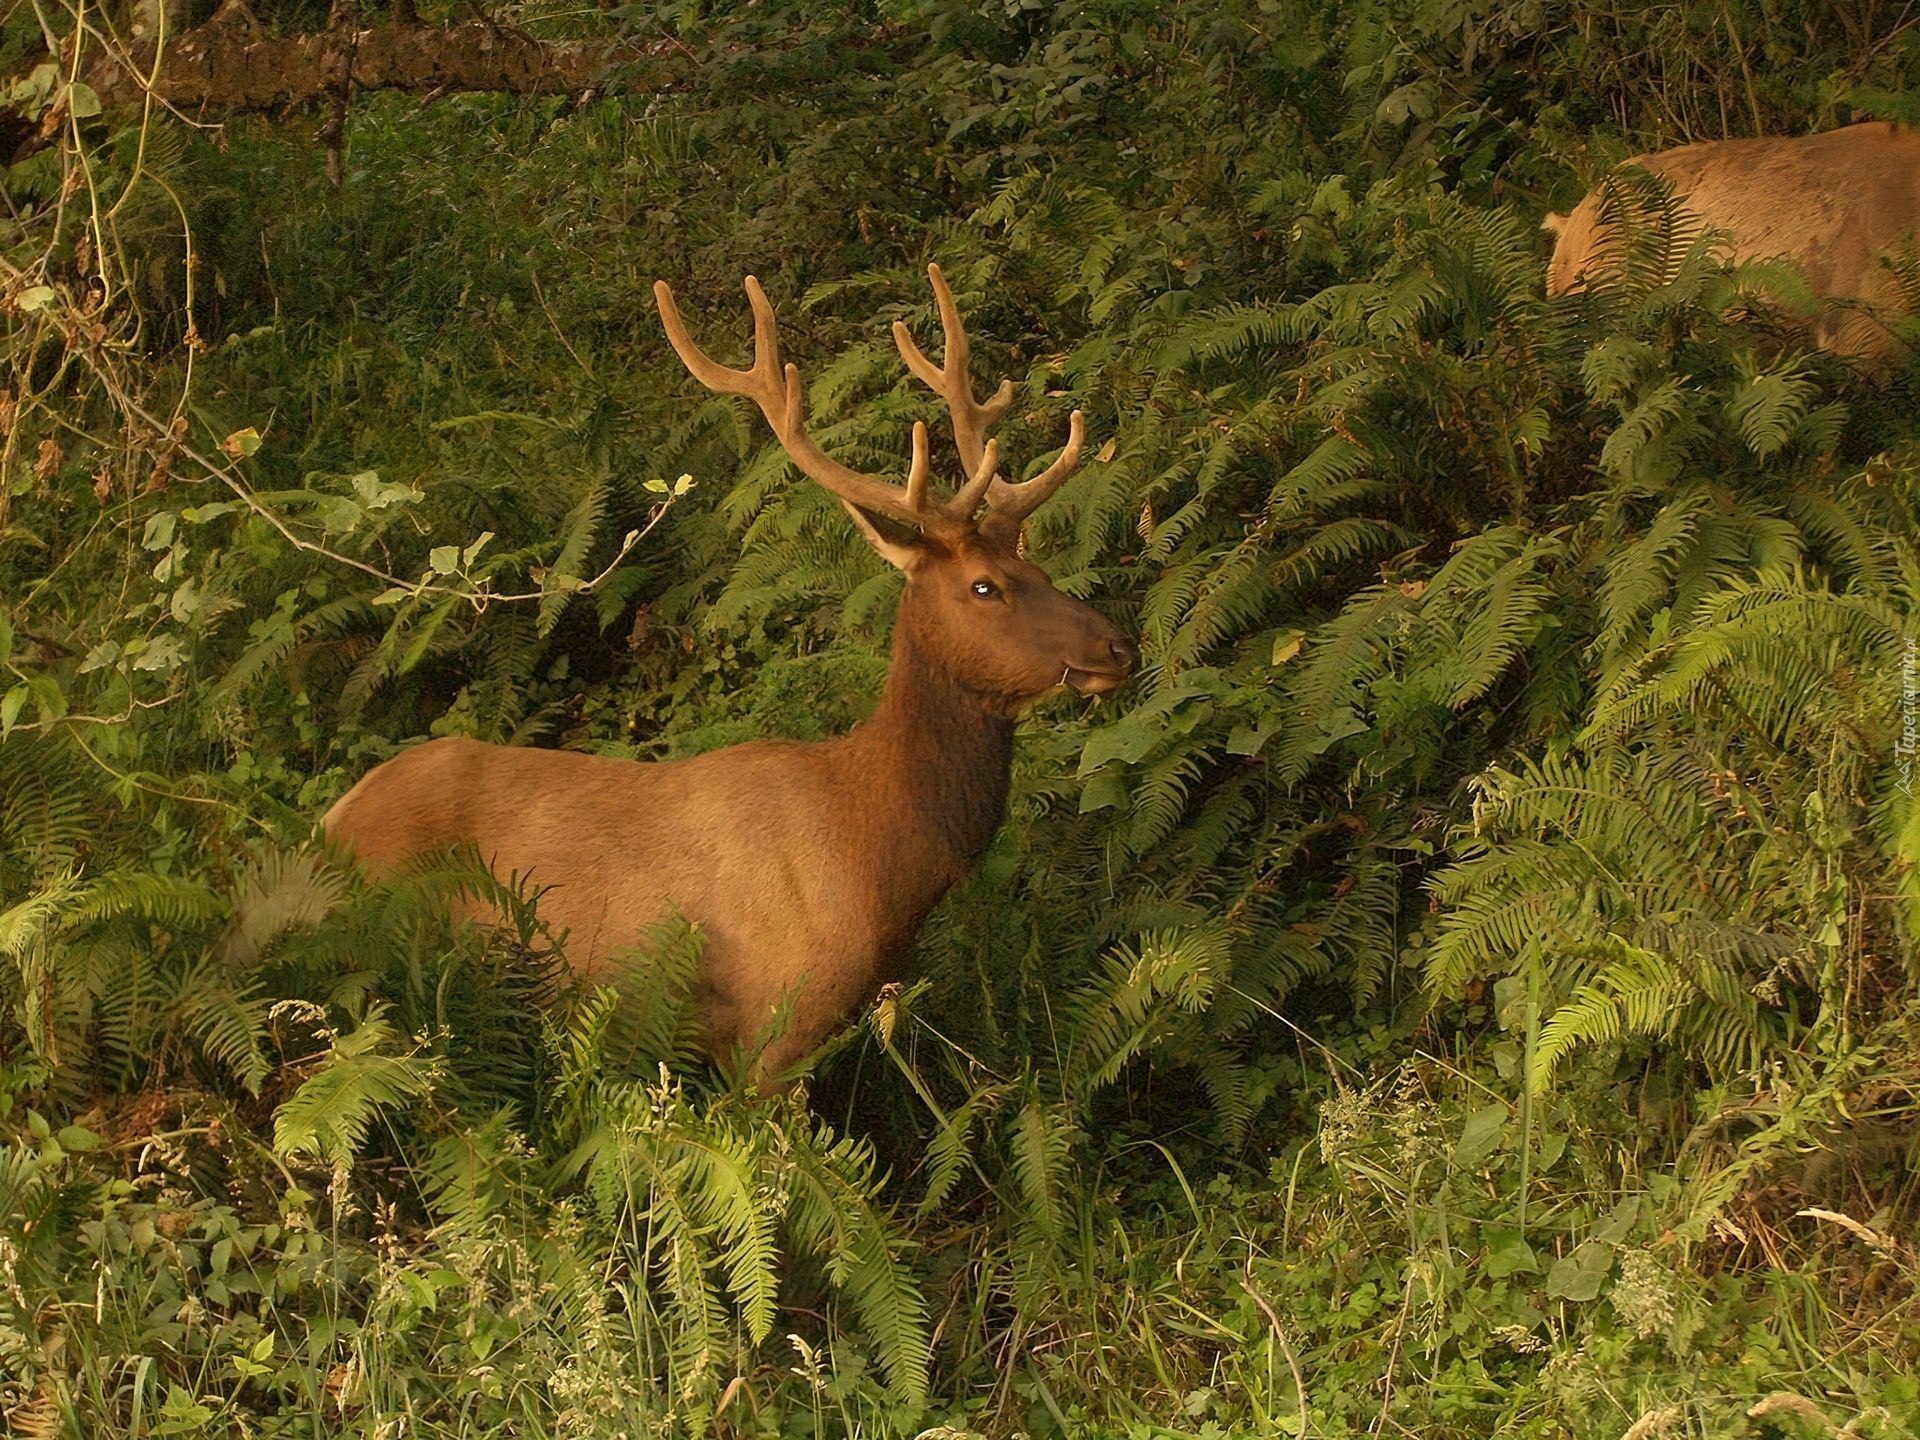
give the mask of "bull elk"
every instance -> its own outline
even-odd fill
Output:
[[[1897,348],[1884,319],[1904,310],[1901,277],[1883,259],[1910,242],[1920,221],[1920,133],[1881,121],[1798,138],[1768,137],[1696,143],[1634,157],[1619,168],[1639,168],[1669,184],[1682,210],[1730,239],[1735,262],[1784,257],[1801,267],[1816,297],[1860,303],[1831,309],[1813,323],[1813,337],[1818,346],[1877,373]],[[1634,199],[1610,176],[1567,215],[1548,214],[1542,226],[1557,237],[1545,281],[1548,296],[1566,295],[1603,284],[1619,272],[1623,239],[1616,207]]]
[[[762,739],[682,760],[651,763],[442,737],[409,750],[370,771],[324,816],[323,827],[376,876],[422,854],[470,843],[495,867],[546,886],[542,914],[569,933],[569,961],[584,978],[617,982],[653,925],[677,909],[705,935],[696,985],[707,1051],[718,1059],[760,1048],[751,1073],[772,1081],[819,1045],[840,1018],[869,999],[909,951],[925,915],[986,848],[1005,813],[1015,719],[1026,705],[1065,684],[1089,696],[1114,690],[1129,675],[1136,653],[1121,632],[1019,555],[1021,522],[1056,491],[1079,461],[1084,425],[1075,410],[1061,455],[1036,478],[1015,484],[998,474],[998,442],[986,436],[1013,400],[1010,380],[983,403],[972,395],[967,336],[938,267],[929,268],[946,340],[942,365],[933,365],[899,322],[893,332],[906,366],[947,403],[963,477],[951,496],[932,485],[927,427],[916,423],[905,485],[852,470],[824,453],[803,429],[804,394],[797,367],[780,363],[775,314],[754,277],[745,281],[755,323],[755,360],[747,371],[718,365],[692,342],[665,282],[654,290],[671,345],[703,386],[754,401],[795,466],[839,498],[870,545],[904,574],[884,691],[873,715],[842,737],[810,743]],[[766,1038],[781,1005],[791,1006],[786,1028]]]

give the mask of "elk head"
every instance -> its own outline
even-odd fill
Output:
[[[1042,570],[1019,555],[1022,521],[1058,489],[1078,463],[1084,435],[1081,411],[1071,413],[1067,445],[1043,474],[1019,484],[999,475],[998,442],[986,437],[1014,399],[1009,379],[985,402],[975,400],[968,372],[969,347],[953,298],[937,265],[928,266],[946,338],[941,366],[925,357],[903,322],[893,325],[895,341],[908,368],[948,403],[963,479],[950,495],[932,485],[927,426],[915,422],[911,463],[904,485],[850,469],[822,451],[804,430],[804,393],[797,367],[780,362],[775,314],[754,276],[744,281],[756,325],[753,367],[738,371],[713,362],[690,338],[665,281],[654,286],[667,337],[694,377],[712,390],[752,398],[796,466],[839,498],[870,545],[907,577],[897,622],[920,657],[992,708],[1010,716],[1032,700],[1066,683],[1083,694],[1103,694],[1124,682],[1135,660],[1133,645],[1089,606],[1058,591]]]

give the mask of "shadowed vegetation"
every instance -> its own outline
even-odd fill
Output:
[[[1546,300],[1541,222],[1625,155],[1684,141],[1919,117],[1920,24],[1896,6],[1108,3],[771,7],[756,3],[496,11],[542,38],[672,40],[696,78],[673,95],[355,97],[333,187],[318,109],[267,118],[100,112],[48,70],[14,96],[50,137],[7,168],[0,553],[0,1401],[7,1432],[40,1437],[842,1435],[1911,1436],[1920,1426],[1915,1230],[1920,808],[1912,801],[1920,577],[1916,362],[1875,381],[1808,347],[1777,266],[1733,266],[1657,204],[1607,294]],[[1007,453],[1042,457],[1083,409],[1091,458],[1029,527],[1028,558],[1140,640],[1140,676],[1108,701],[1049,698],[1019,728],[1009,822],[924,930],[915,985],[886,991],[785,1100],[747,1094],[698,1059],[686,992],[701,936],[664,923],[623,995],[573,984],[534,885],[458,854],[373,886],[315,847],[313,821],[368,766],[431,734],[669,759],[756,736],[837,734],[878,697],[898,580],[741,402],[700,391],[669,352],[648,288],[666,278],[717,360],[746,355],[740,277],[758,274],[810,384],[810,434],[850,465],[903,472],[913,423],[944,416],[897,360],[887,326],[935,334],[926,263],[952,281],[983,379],[1014,376]],[[29,58],[73,12],[9,11],[6,53]],[[477,896],[508,917],[493,931],[449,918]],[[280,34],[325,18],[292,5],[258,12]]]

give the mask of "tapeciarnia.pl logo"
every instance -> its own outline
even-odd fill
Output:
[[[1897,786],[1910,800],[1913,795],[1913,777],[1916,751],[1920,749],[1920,687],[1916,659],[1917,640],[1909,636],[1905,641],[1901,669],[1901,702],[1902,724],[1900,734],[1895,743]]]

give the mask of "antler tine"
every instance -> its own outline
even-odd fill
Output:
[[[928,269],[942,323],[945,343],[942,366],[935,367],[920,349],[904,322],[895,321],[893,328],[896,345],[909,369],[947,403],[952,420],[957,448],[963,466],[970,475],[977,470],[983,454],[986,432],[997,423],[1012,402],[1014,392],[1011,380],[1003,380],[995,394],[984,403],[974,400],[968,368],[970,347],[952,295],[937,264],[930,264]]]
[[[906,490],[906,504],[917,513],[925,511],[929,505],[930,462],[928,432],[925,423],[916,421],[912,433],[912,458]]]
[[[772,310],[756,278],[748,275],[745,283],[755,322],[755,360],[750,370],[735,370],[710,359],[691,338],[666,281],[655,281],[654,290],[664,329],[672,346],[694,377],[706,387],[720,393],[738,394],[753,399],[778,431],[787,404],[778,348],[777,329]]]
[[[1015,484],[994,479],[987,489],[987,500],[993,514],[1017,525],[1055,493],[1078,465],[1084,438],[1084,425],[1082,411],[1071,412],[1069,438],[1059,457],[1041,474],[1026,482]]]
[[[780,363],[776,317],[755,276],[747,276],[745,284],[755,321],[755,360],[750,370],[737,370],[716,363],[694,343],[679,314],[669,286],[663,281],[654,282],[656,299],[670,343],[695,378],[714,392],[742,395],[756,402],[785,450],[801,471],[848,503],[912,526],[923,526],[941,514],[928,499],[926,440],[923,427],[915,439],[915,461],[906,487],[853,470],[830,457],[805,433],[803,387],[797,366]]]
[[[998,467],[998,440],[988,440],[973,472],[944,508],[949,514],[971,525],[974,513],[995,482],[995,473]]]

